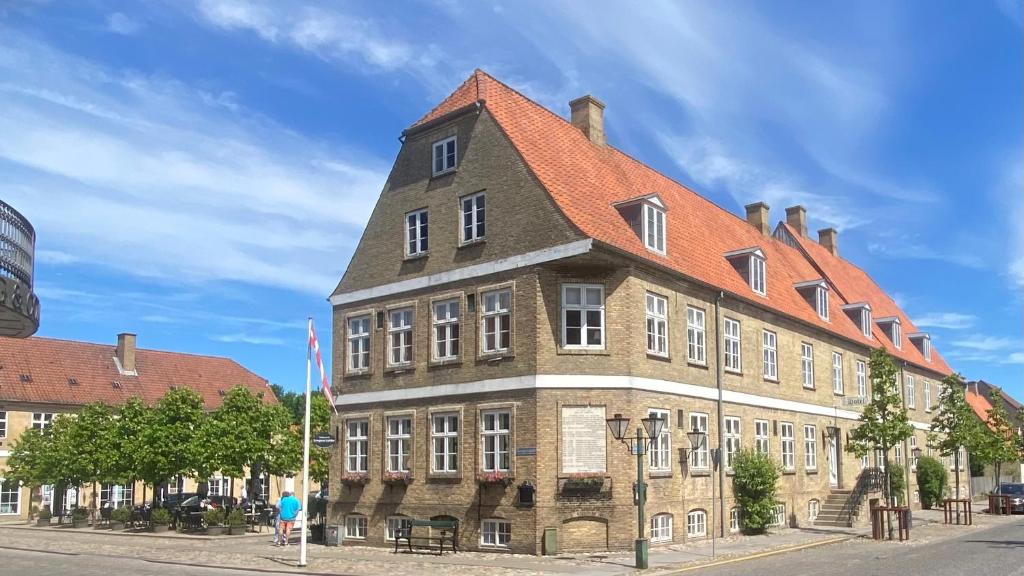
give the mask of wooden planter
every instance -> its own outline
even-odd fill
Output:
[[[36,522],[37,527],[38,526],[50,526],[51,524],[51,518],[38,518]]]

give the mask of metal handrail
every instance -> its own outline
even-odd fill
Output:
[[[34,247],[36,238],[34,229],[29,221],[15,209],[0,199],[0,275],[18,280],[23,283],[31,290],[33,285]]]
[[[852,519],[855,511],[859,509],[865,496],[870,492],[875,492],[883,490],[884,475],[881,469],[876,467],[865,468],[858,477],[857,481],[851,493],[844,506],[840,517],[846,516]]]

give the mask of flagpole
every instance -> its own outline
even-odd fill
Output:
[[[302,518],[303,520],[300,533],[300,555],[298,566],[304,568],[307,564],[307,525],[309,516],[307,511],[309,496],[308,486],[309,482],[310,424],[311,359],[312,345],[312,318],[309,316],[307,334],[307,367],[305,397],[304,435],[303,452],[303,464],[302,495],[300,501]]]

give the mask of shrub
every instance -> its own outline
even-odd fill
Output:
[[[762,534],[775,519],[776,487],[780,474],[779,468],[767,454],[758,453],[751,450],[742,450],[733,457],[733,483],[736,502],[743,511],[743,529],[750,534]]]
[[[77,507],[72,510],[71,515],[74,520],[82,521],[88,518],[88,510],[83,507]]]
[[[168,525],[171,520],[171,514],[167,509],[163,508],[157,508],[151,511],[151,522],[155,525]]]
[[[49,506],[44,506],[39,509],[38,514],[38,519],[46,520],[52,518],[52,514],[51,510]]]
[[[902,465],[891,462],[887,471],[890,479],[890,487],[893,505],[906,505],[906,481],[905,470]]]
[[[218,508],[212,508],[204,512],[203,516],[207,526],[212,526],[223,525],[225,518],[225,514],[223,510]]]
[[[920,493],[921,504],[924,509],[931,509],[934,504],[940,501],[947,492],[948,476],[944,465],[937,458],[925,456],[918,460],[916,476]]]
[[[130,521],[132,517],[132,511],[128,506],[123,506],[116,509],[111,512],[111,520],[115,522],[126,523]]]
[[[231,526],[240,526],[245,524],[246,522],[245,516],[241,509],[236,509],[231,511],[231,512],[227,517],[228,524]]]

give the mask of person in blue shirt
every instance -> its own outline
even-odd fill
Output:
[[[289,538],[295,522],[302,507],[301,502],[290,492],[284,491],[277,507],[280,521],[282,546],[288,546]]]

